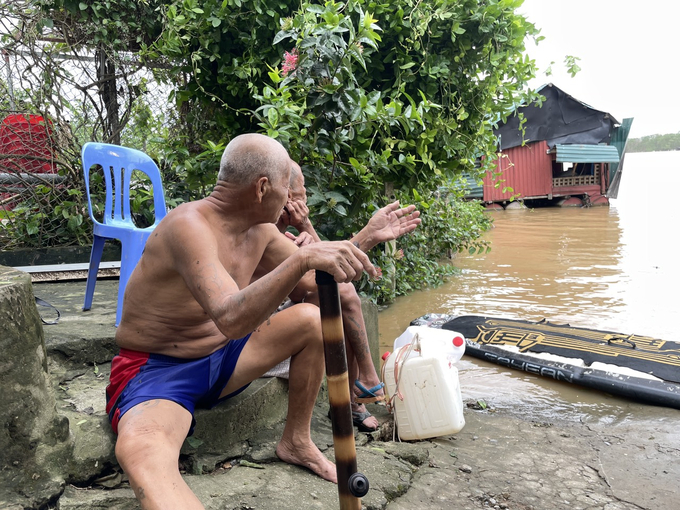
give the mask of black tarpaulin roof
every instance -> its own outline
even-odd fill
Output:
[[[609,144],[612,130],[619,122],[607,112],[597,110],[569,95],[553,84],[547,84],[537,90],[545,99],[541,107],[534,104],[517,109],[524,114],[526,121],[524,127],[525,131],[524,136],[519,128],[519,117],[515,112],[493,132],[500,137],[500,146],[501,150],[522,145],[523,141],[527,143],[545,140],[551,149],[557,144],[597,144],[604,143]]]

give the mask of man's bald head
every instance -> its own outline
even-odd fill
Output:
[[[236,137],[227,145],[222,156],[217,180],[241,186],[250,184],[262,176],[266,177],[271,181],[277,181],[283,173],[287,171],[289,158],[286,149],[277,141],[269,137],[258,134],[244,134]]]
[[[300,199],[306,201],[306,192],[304,176],[300,167],[295,161],[291,161],[290,188],[291,199]]]

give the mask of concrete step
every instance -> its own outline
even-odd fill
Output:
[[[247,453],[249,439],[283,422],[286,415],[288,396],[288,380],[276,378],[263,378],[255,381],[242,393],[210,410],[199,410],[195,413],[196,423],[194,434],[185,441],[182,450],[182,461],[190,472],[196,474],[213,471],[217,465],[230,458],[241,457]],[[115,438],[105,411],[105,388],[108,383],[110,363],[64,369],[63,366],[51,361],[49,366],[57,405],[57,412],[67,418],[74,443],[73,456],[70,474],[73,483],[82,483],[104,475],[117,465],[114,452]]]
[[[259,462],[227,463],[209,476],[186,474],[182,477],[208,510],[268,510],[331,509],[338,508],[338,487],[314,475],[304,468],[265,459]],[[428,462],[428,450],[423,444],[391,443],[372,443],[357,447],[357,463],[370,482],[370,491],[362,500],[362,508],[369,510],[380,510],[385,508],[389,502],[405,494],[415,479],[417,467]],[[114,489],[82,488],[68,485],[59,500],[59,510],[136,510],[140,508],[131,489],[124,484]],[[446,487],[439,487],[439,492]]]
[[[195,434],[186,440],[181,450],[180,465],[184,480],[199,498],[207,510],[240,510],[247,508],[262,510],[293,510],[301,508],[336,508],[338,503],[337,486],[325,481],[304,468],[283,463],[276,456],[275,449],[284,427],[288,393],[287,380],[278,378],[262,378],[253,382],[244,392],[210,410],[197,410]],[[110,371],[110,363],[65,370],[52,361],[50,367],[57,399],[58,412],[68,419],[74,444],[70,480],[58,500],[60,510],[100,509],[133,510],[140,508],[126,477],[117,465],[114,453],[115,438],[104,411],[104,391]],[[357,433],[355,437],[358,467],[370,479],[371,489],[362,500],[365,509],[384,509],[389,501],[404,494],[412,484],[417,468],[428,460],[428,446],[421,444],[382,442],[392,437],[390,416],[384,405],[370,404],[369,408],[382,424],[381,431],[371,434]],[[313,441],[329,459],[334,460],[332,428],[327,414],[329,409],[327,392],[323,386],[315,404],[311,426]]]

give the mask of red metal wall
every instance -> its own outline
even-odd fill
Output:
[[[518,199],[548,196],[552,191],[552,169],[551,156],[547,154],[548,147],[546,141],[541,141],[504,150],[496,164],[496,168],[502,170],[501,175],[495,177],[488,172],[484,179],[484,201],[495,202],[507,200],[519,193]],[[505,187],[511,187],[513,191],[502,192]],[[494,185],[501,180],[498,188]]]
[[[46,122],[42,116],[30,114],[13,114],[6,117],[0,124],[0,153],[4,156],[16,156],[11,158],[4,157],[3,165],[12,173],[57,173],[53,160],[51,135],[52,136],[51,122]],[[25,155],[37,156],[45,159],[20,158]]]

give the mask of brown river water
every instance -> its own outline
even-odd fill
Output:
[[[536,321],[541,319],[583,327],[650,336],[680,342],[680,298],[680,264],[675,250],[680,246],[677,227],[678,203],[672,196],[680,192],[680,151],[671,152],[627,154],[619,194],[609,207],[525,209],[491,212],[495,227],[485,235],[493,249],[486,255],[459,254],[453,262],[462,272],[438,288],[423,290],[397,300],[379,314],[381,353],[392,350],[393,342],[414,318],[433,312],[460,315],[483,315]],[[623,421],[645,409],[644,414],[651,418],[655,408],[640,405],[594,391],[497,366],[466,356],[459,364],[463,399],[482,399],[492,407],[512,409],[542,419],[561,418],[580,421]]]

